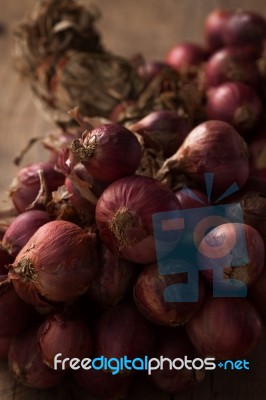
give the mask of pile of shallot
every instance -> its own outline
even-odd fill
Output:
[[[134,99],[127,98],[105,119],[98,115],[95,119],[80,115],[78,108],[69,111],[78,124],[74,128],[49,132],[43,142],[49,154],[46,161],[24,166],[13,180],[10,189],[10,197],[16,213],[8,227],[1,231],[0,268],[0,358],[8,360],[10,370],[21,383],[29,387],[43,389],[55,386],[71,375],[76,382],[96,398],[109,399],[125,398],[141,374],[160,390],[173,394],[201,382],[205,374],[195,369],[170,370],[167,366],[148,377],[147,372],[121,371],[115,376],[110,370],[74,369],[70,360],[97,357],[115,358],[166,357],[171,359],[189,357],[213,357],[218,360],[246,358],[262,337],[263,324],[266,320],[266,272],[265,259],[266,237],[266,59],[263,53],[266,41],[266,22],[263,16],[251,11],[214,10],[205,20],[205,46],[184,42],[171,49],[163,60],[137,63],[135,69],[144,83],[155,81],[165,68],[186,78],[200,76],[202,88],[195,119],[180,102],[179,111],[154,109],[146,115],[120,121],[134,103]],[[213,226],[201,226],[201,232],[194,232],[192,222],[183,234],[168,227],[158,235],[154,228],[154,215],[206,207],[240,203],[240,208],[228,207],[227,218],[218,218]],[[167,301],[165,289],[188,283],[188,276],[180,264],[176,250],[181,241],[189,253],[192,236],[198,247],[198,298],[194,301],[183,299]],[[217,296],[213,291],[214,274],[217,286],[233,281],[247,288],[247,296],[238,296],[238,292]],[[231,249],[241,241],[240,235],[245,242],[246,258]],[[55,370],[54,359],[58,353],[69,360]],[[230,256],[226,267],[218,262],[226,250]],[[236,221],[235,209],[241,210],[243,222]],[[161,269],[164,261],[170,269],[163,273]],[[211,177],[211,189],[206,183],[206,177]]]

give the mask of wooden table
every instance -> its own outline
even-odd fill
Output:
[[[266,15],[266,0],[145,0],[114,0],[99,0],[95,2],[102,11],[103,15],[99,25],[106,47],[118,54],[129,56],[137,52],[141,52],[149,59],[161,59],[172,45],[180,41],[196,41],[200,42],[203,38],[202,26],[205,15],[215,7],[232,8],[245,8],[257,10]],[[4,193],[17,170],[12,161],[23,147],[29,138],[42,135],[53,126],[50,122],[45,120],[35,107],[27,83],[21,82],[12,67],[11,54],[11,36],[10,31],[5,35],[0,37],[0,163],[0,199],[4,199]],[[266,339],[264,339],[254,353],[249,357],[251,367],[250,371],[240,372],[217,371],[209,374],[202,384],[190,391],[176,396],[176,400],[241,400],[262,399],[266,398]],[[9,374],[5,363],[0,365],[0,400],[39,400],[66,399],[81,400],[90,398],[86,393],[77,389],[72,383],[68,383],[63,387],[50,391],[41,391],[30,390],[15,383]],[[1,0],[0,22],[6,23],[9,30],[33,6],[36,0]],[[162,395],[159,391],[150,393],[144,384],[141,390],[134,389],[130,396],[131,400],[164,399],[170,400],[170,396]],[[45,156],[37,144],[29,153],[23,164],[42,159]]]

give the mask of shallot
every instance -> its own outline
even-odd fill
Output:
[[[97,271],[98,262],[97,259],[95,235],[86,232],[76,225],[67,221],[52,221],[39,228],[19,253],[11,267],[10,275],[11,279],[19,279],[31,283],[36,289],[40,295],[52,301],[66,301],[71,300],[83,294],[87,290]]]

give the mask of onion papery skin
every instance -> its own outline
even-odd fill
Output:
[[[228,19],[233,13],[227,10],[218,9],[214,9],[213,11],[208,14],[205,20],[204,28],[205,40],[207,44],[208,48],[212,52],[224,46],[223,39],[223,34],[224,28]]]
[[[90,393],[91,395],[101,399],[108,400],[117,400],[121,399],[126,398],[133,380],[133,376],[129,375],[120,375],[122,374],[113,375],[110,373],[103,370],[92,370],[94,369],[86,370],[80,369],[74,373],[75,380],[79,386],[80,386]]]
[[[74,171],[76,176],[83,181],[87,182],[90,184],[90,188],[93,194],[97,197],[99,197],[107,187],[108,187],[109,183],[93,178],[88,172],[86,168],[83,164],[79,163],[74,166]]]
[[[22,213],[18,215],[7,229],[4,235],[2,242],[3,245],[13,257],[15,257],[37,230],[43,225],[51,221],[51,217],[46,211],[38,210],[31,210]]]
[[[249,352],[253,350],[259,341],[262,335],[262,322],[256,310],[246,299],[234,298],[213,298],[210,296],[205,302],[197,314],[187,323],[186,328],[190,339],[192,343],[201,355],[210,357],[214,357],[218,359],[227,359],[244,358]]]
[[[139,266],[127,260],[119,258],[103,245],[100,252],[99,261],[99,273],[92,283],[88,290],[88,295],[96,304],[105,309],[115,305],[127,295],[133,286],[138,272]]]
[[[249,85],[258,91],[259,85],[261,80],[258,68],[254,60],[246,59],[243,55],[241,51],[237,51],[237,49],[223,48],[212,55],[208,60],[206,64],[204,69],[205,83],[206,88],[215,87],[226,82],[241,82]]]
[[[176,112],[167,110],[162,110],[158,111],[155,111],[149,114],[139,121],[129,126],[129,129],[139,134],[143,137],[145,145],[149,148],[157,150],[162,150],[164,157],[168,157],[174,154],[180,146],[189,132],[190,132],[190,125],[187,118],[184,116],[179,116]]]
[[[184,325],[198,310],[202,305],[205,293],[204,283],[201,277],[199,277],[198,286],[198,301],[185,302],[180,298],[176,301],[169,302],[165,300],[164,294],[166,288],[174,285],[183,284],[187,284],[187,273],[179,273],[167,275],[163,275],[159,273],[158,265],[155,263],[146,266],[139,276],[134,287],[134,299],[137,306],[140,311],[147,319],[156,324],[167,326],[175,326]],[[173,290],[173,295],[175,294],[175,290]]]
[[[155,342],[155,333],[153,325],[143,317],[134,305],[121,303],[106,311],[102,314],[97,322],[95,333],[95,344],[96,354],[109,358],[114,357],[119,358],[127,355],[128,359],[133,359],[137,357],[142,357],[149,354]],[[122,373],[127,373],[127,371],[123,371]]]
[[[198,262],[204,268],[203,275],[211,285],[214,279],[216,287],[223,288],[223,284],[230,279],[234,279],[248,286],[255,282],[261,274],[264,266],[265,258],[265,247],[263,239],[257,230],[248,225],[239,223],[227,223],[218,226],[207,233],[201,242],[198,249],[199,253]],[[220,278],[213,278],[214,270],[220,270]],[[224,259],[222,263],[219,263],[220,259]],[[224,256],[224,250],[228,251]],[[232,243],[236,244],[231,248]]]
[[[235,183],[241,188],[247,181],[249,174],[248,150],[245,141],[231,125],[222,121],[210,120],[199,125],[191,131],[177,152],[164,163],[157,175],[158,180],[169,182],[170,187],[175,187],[175,182],[181,173],[187,176],[199,186],[199,188],[205,191],[205,184],[204,173],[214,173],[213,188],[213,194],[221,195],[230,186]]]
[[[58,302],[71,300],[85,293],[94,277],[97,272],[98,264],[96,248],[96,239],[94,234],[87,233],[82,229],[76,225],[67,221],[53,221],[41,226],[25,246],[20,251],[11,267],[12,274],[11,277],[15,274],[21,279],[27,279],[33,283],[39,294],[49,300]]]
[[[190,359],[197,357],[196,351],[189,339],[184,328],[161,328],[158,333],[158,337],[156,346],[156,350],[152,356],[158,358],[162,356],[171,360],[178,358],[184,359],[185,355]],[[158,369],[152,372],[151,379],[155,385],[166,392],[174,394],[182,390],[188,389],[201,381],[205,376],[204,371],[200,370],[182,368],[181,370],[177,370],[168,368],[167,362],[162,370]]]
[[[207,55],[206,51],[198,45],[193,43],[180,43],[171,48],[167,54],[165,58],[166,64],[180,72],[184,71],[190,67],[199,65],[206,59]]]
[[[65,177],[59,172],[55,170],[53,163],[49,162],[38,162],[40,163],[31,164],[23,168],[18,172],[17,177],[13,181],[11,185],[10,192],[10,196],[13,203],[18,212],[24,212],[29,208],[38,208],[36,209],[44,208],[44,203],[37,203],[32,207],[31,206],[37,197],[41,188],[39,171],[41,171],[46,187],[46,193],[44,193],[45,201],[49,201],[52,192],[57,190],[59,186],[63,185]]]
[[[136,263],[149,263],[157,260],[152,217],[154,213],[174,211],[179,209],[179,203],[172,191],[156,180],[151,178],[140,176],[133,176],[124,178],[113,183],[105,190],[99,199],[96,208],[96,221],[101,239],[108,248],[120,257]],[[161,243],[161,250],[166,254],[171,251],[179,239],[177,234],[168,234],[168,232],[163,232]]]
[[[67,177],[65,180],[65,184],[67,191],[69,195],[69,201],[79,216],[87,218],[90,218],[93,214],[95,210],[95,204],[94,204],[88,200],[83,197],[78,189],[75,185],[70,178]]]
[[[262,111],[262,103],[256,92],[249,86],[243,83],[231,82],[227,82],[209,90],[207,96],[207,105],[206,107],[208,119],[214,119],[223,121],[228,123],[235,127],[238,132],[246,136],[247,136],[258,123],[260,119]]]
[[[62,354],[61,359],[70,358],[77,358],[82,359],[86,357],[91,357],[92,353],[92,335],[90,329],[83,320],[75,318],[70,319],[65,317],[64,315],[57,314],[49,317],[41,324],[37,334],[38,342],[44,363],[50,368],[54,368],[54,359],[58,352]],[[69,363],[67,363],[64,368],[69,368]]]
[[[115,124],[104,124],[90,131],[85,131],[81,140],[76,140],[72,142],[71,148],[72,152],[76,155],[85,166],[89,173],[95,178],[107,182],[112,182],[125,176],[134,174],[140,163],[141,157],[141,147],[139,142],[134,134],[126,128],[121,125]]]
[[[42,142],[44,148],[48,150],[50,154],[49,161],[52,163],[56,164],[57,160],[59,154],[62,149],[69,148],[73,140],[81,137],[83,130],[79,127],[74,127],[68,130],[56,129],[47,132]]]
[[[65,371],[56,371],[48,367],[43,363],[41,354],[38,346],[37,335],[37,328],[34,326],[14,338],[11,343],[8,356],[9,369],[17,380],[24,385],[32,388],[41,389],[45,389],[53,387],[61,383],[65,376]]]
[[[26,328],[28,324],[32,321],[34,314],[33,310],[26,304],[22,301],[15,291],[12,284],[6,281],[6,276],[1,276],[0,279],[1,284],[0,291],[0,337],[6,338],[7,337],[12,337],[18,334]]]

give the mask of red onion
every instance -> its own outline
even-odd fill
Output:
[[[96,331],[96,354],[109,358],[114,357],[119,358],[126,355],[129,359],[133,359],[137,357],[143,357],[148,354],[152,348],[155,339],[153,326],[139,313],[135,306],[127,304],[121,304],[121,303],[108,310],[99,318]]]
[[[6,280],[6,276],[1,276],[0,279],[0,337],[11,337],[21,332],[28,325],[32,318],[33,313],[30,307],[22,301],[16,293],[11,283]]]
[[[171,185],[174,189],[181,173],[193,179],[205,191],[205,186],[204,173],[214,173],[213,193],[221,193],[234,183],[237,183],[239,187],[243,186],[247,180],[249,172],[248,154],[247,145],[241,136],[237,133],[233,127],[226,123],[221,121],[208,121],[199,125],[192,130],[176,153],[164,163],[157,175],[158,179]]]
[[[60,359],[71,358],[69,359],[76,358],[83,359],[83,358],[92,356],[92,336],[89,327],[80,319],[69,319],[62,315],[58,314],[49,317],[42,323],[38,331],[37,337],[43,360],[46,365],[51,368],[54,368],[54,360],[56,355],[60,353],[62,354]],[[64,365],[60,363],[55,369],[66,369],[70,367],[69,362]]]
[[[65,181],[65,185],[59,187],[57,191],[53,193],[53,199],[48,205],[47,210],[53,215],[54,219],[59,219],[68,220],[84,227],[94,221],[95,206],[97,202],[97,199],[108,185],[108,183],[100,181],[89,175],[84,165],[80,163],[75,164],[74,156],[66,149],[60,152],[57,163],[57,168],[66,176]]]
[[[182,43],[176,45],[172,48],[168,52],[165,59],[166,63],[176,70],[181,72],[192,66],[195,66],[200,64],[205,60],[207,55],[205,50],[197,44],[191,43]]]
[[[240,133],[245,134],[249,133],[257,124],[261,116],[262,108],[262,104],[260,99],[254,90],[249,86],[242,83],[231,82],[227,82],[209,90],[208,92],[207,107],[207,113],[208,119],[217,119],[228,123],[235,127]]]
[[[211,51],[214,51],[222,47],[223,47],[223,33],[225,25],[228,19],[232,14],[232,12],[225,10],[219,9],[215,9],[206,16],[204,27],[205,35],[205,39],[207,43],[208,47]]]
[[[95,206],[97,202],[97,199],[103,192],[108,185],[108,183],[96,179],[91,176],[88,172],[84,165],[80,163],[74,164],[72,159],[73,155],[68,152],[60,154],[60,160],[58,166],[64,173],[66,177],[65,182],[66,195],[69,201],[77,212],[81,214],[90,215],[94,212]]]
[[[74,208],[77,213],[83,218],[86,218],[91,217],[91,219],[93,214],[94,216],[95,205],[87,199],[83,197],[79,190],[75,185],[70,178],[67,177],[65,180],[65,186],[67,191],[69,195],[69,199],[68,199],[70,203]]]
[[[190,209],[204,207],[209,204],[209,202],[206,194],[194,188],[191,190],[188,188],[184,188],[175,192],[175,194],[181,206],[181,209]]]
[[[145,317],[156,324],[170,326],[176,326],[184,324],[196,313],[202,304],[205,292],[204,288],[204,284],[200,276],[199,282],[194,282],[197,286],[199,292],[197,301],[184,302],[178,294],[178,284],[186,284],[188,279],[187,273],[183,269],[180,273],[165,275],[161,275],[158,268],[158,264],[154,263],[146,266],[139,276],[134,288],[134,299],[136,304]],[[165,301],[165,289],[168,287],[172,287],[172,294],[178,298],[178,300],[169,302]],[[170,260],[171,264],[175,263],[178,269],[178,260]],[[177,285],[176,289],[174,285]]]
[[[121,259],[112,253],[106,248],[102,246],[100,255],[99,264],[100,269],[99,274],[94,280],[88,290],[88,295],[100,306],[104,308],[108,308],[117,304],[129,291],[133,286],[136,275],[136,269],[138,266],[129,261]]]
[[[29,165],[20,170],[17,176],[12,182],[10,190],[10,196],[14,205],[19,212],[23,212],[29,208],[42,208],[51,198],[51,193],[64,183],[64,175],[54,170],[54,164],[50,162],[41,162],[39,163]]]
[[[256,90],[259,88],[260,80],[260,74],[257,66],[254,60],[246,60],[241,52],[237,51],[237,49],[225,48],[218,51],[211,56],[205,66],[205,83],[207,87],[214,87],[226,82],[240,82],[245,83],[251,86]]]
[[[163,155],[166,157],[173,155],[181,145],[190,130],[190,126],[187,117],[178,115],[175,111],[161,110],[159,111],[155,111],[149,114],[139,121],[129,126],[130,130],[139,134],[143,137],[146,147],[155,149],[156,150],[163,150]]]
[[[3,245],[14,258],[37,230],[41,226],[51,221],[51,218],[47,212],[39,210],[32,210],[23,213],[17,216],[8,228],[5,233],[2,243]]]
[[[21,383],[26,386],[39,389],[44,389],[53,387],[62,382],[65,376],[65,371],[55,371],[45,365],[42,360],[41,354],[38,347],[37,335],[37,331],[36,327],[33,327],[13,339],[10,346],[8,357],[9,367],[15,378]]]
[[[58,156],[56,163],[56,169],[61,172],[64,176],[69,176],[74,170],[76,165],[80,165],[75,158],[75,157],[70,151],[70,149],[66,148],[68,149],[63,149],[59,151]]]
[[[129,391],[132,381],[133,376],[129,375],[113,375],[108,372],[101,370],[92,370],[94,369],[87,370],[81,369],[76,371],[74,375],[76,381],[80,386],[86,390],[93,396],[106,400],[125,399]]]
[[[259,316],[256,310],[246,299],[232,298],[215,298],[209,297],[196,315],[188,322],[186,326],[189,337],[196,349],[204,356],[212,356],[220,359],[243,358],[252,350],[254,349],[262,335],[262,324]]]
[[[138,263],[147,263],[154,262],[157,258],[153,229],[153,214],[165,211],[173,211],[179,209],[179,203],[173,192],[156,180],[151,178],[140,176],[133,176],[124,178],[113,183],[105,190],[99,199],[96,208],[96,221],[102,241],[111,251],[116,253],[120,257]],[[166,232],[162,241],[162,245],[166,254],[173,249],[178,240],[177,234],[168,236]]]
[[[32,306],[37,310],[39,314],[43,314],[45,315],[53,313],[57,311],[61,308],[63,303],[57,303],[49,301],[47,299],[40,295],[33,283],[26,278],[22,279],[19,275],[10,271],[9,274],[9,278],[11,278],[14,289],[17,294],[23,301],[23,302]]]
[[[253,51],[253,56],[260,56],[263,46],[263,42],[266,36],[266,22],[263,16],[253,11],[243,10],[238,10],[229,17],[227,21],[223,30],[223,40],[225,45],[230,46],[249,46]]]
[[[42,141],[43,146],[50,152],[50,156],[49,161],[53,163],[56,163],[59,152],[64,148],[69,148],[73,140],[78,138],[81,137],[82,132],[83,132],[81,128],[76,127],[71,130],[70,129],[66,131],[65,131],[61,129],[55,129],[47,132],[45,135],[44,139]]]
[[[73,140],[71,147],[72,151],[86,167],[88,171],[94,178],[107,182],[112,182],[125,176],[134,174],[140,163],[141,157],[141,147],[135,135],[127,129],[121,125],[113,124],[105,124],[93,129],[90,131],[85,131],[81,140]]]
[[[265,246],[262,237],[255,229],[248,225],[237,223],[227,223],[218,226],[210,231],[203,239],[199,246],[199,262],[204,268],[203,274],[210,283],[215,279],[215,284],[223,288],[223,285],[226,280],[235,279],[249,286],[256,281],[260,275],[263,269],[264,263]],[[213,275],[217,269],[221,269],[221,278],[214,278]],[[223,263],[219,264],[219,258],[223,258]],[[247,255],[248,262],[244,259]],[[243,239],[245,243],[243,244]]]
[[[5,338],[0,338],[0,360],[5,360],[5,362],[8,358],[8,354],[10,346],[12,339],[12,337],[9,337]]]
[[[109,184],[106,182],[93,178],[88,172],[84,165],[80,163],[79,163],[74,166],[74,168],[75,174],[82,180],[88,182],[94,195],[98,198],[108,186]]]
[[[153,356],[159,359],[162,356],[171,360],[178,358],[184,359],[186,355],[186,358],[194,360],[196,353],[183,328],[164,328],[159,331],[158,342],[156,346],[156,350]],[[184,390],[200,382],[205,376],[204,370],[200,370],[183,368],[179,370],[169,368],[167,362],[166,362],[163,369],[159,369],[152,371],[151,378],[157,387],[165,391],[173,394],[181,390]]]
[[[40,294],[49,300],[54,301],[66,301],[74,299],[84,293],[88,288],[97,270],[97,261],[95,245],[95,235],[87,233],[75,224],[65,221],[52,221],[39,228],[26,245],[22,249],[12,265],[12,272],[11,279],[14,279],[14,273],[19,279],[31,282]]]

